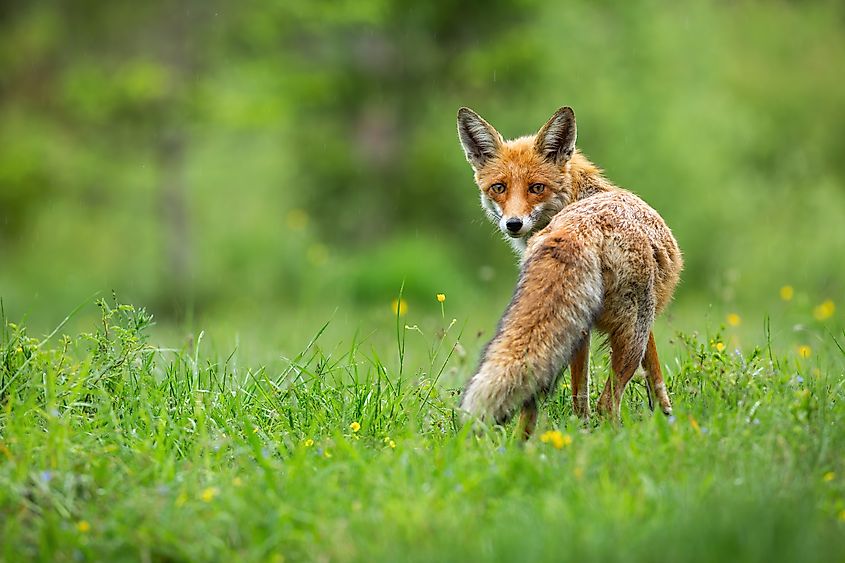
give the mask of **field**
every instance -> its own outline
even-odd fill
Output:
[[[269,365],[252,364],[237,351],[211,351],[201,335],[180,350],[160,348],[149,339],[151,317],[142,309],[101,299],[99,320],[79,334],[31,338],[24,327],[4,319],[0,344],[0,395],[3,399],[0,485],[4,559],[181,561],[192,560],[293,561],[451,560],[764,561],[838,561],[845,556],[845,409],[843,337],[820,331],[812,346],[784,349],[765,331],[754,346],[729,347],[725,326],[709,334],[678,335],[662,344],[675,415],[670,418],[648,412],[643,383],[634,380],[626,395],[621,426],[593,417],[586,426],[573,417],[566,386],[546,400],[537,435],[525,444],[513,437],[511,426],[476,435],[459,426],[453,413],[457,388],[474,364],[462,359],[460,327],[445,316],[430,334],[397,318],[394,345],[375,345],[362,336],[327,344],[320,329],[298,355]],[[593,401],[609,370],[602,351],[593,353]]]
[[[387,0],[197,0],[128,2],[43,0],[0,5],[0,561],[513,561],[845,561],[845,227],[845,4],[832,0],[753,2],[466,0],[460,3]],[[519,268],[510,249],[479,207],[478,192],[456,134],[456,111],[470,106],[509,138],[535,132],[560,106],[572,106],[577,117],[577,147],[615,183],[638,194],[667,220],[685,256],[681,284],[654,331],[675,411],[672,419],[650,413],[641,375],[625,393],[621,424],[573,418],[566,373],[543,405],[536,435],[523,444],[510,425],[475,435],[458,423],[455,404],[513,291]],[[591,362],[593,408],[609,373],[607,349],[595,337]]]

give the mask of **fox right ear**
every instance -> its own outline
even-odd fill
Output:
[[[569,107],[559,108],[555,113],[536,135],[535,148],[544,158],[560,166],[570,159],[575,149],[577,133],[574,111]]]
[[[503,142],[501,135],[488,123],[477,114],[466,107],[461,107],[457,115],[457,124],[460,140],[467,159],[476,171],[497,154]]]

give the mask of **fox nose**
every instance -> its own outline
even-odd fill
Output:
[[[509,218],[506,222],[506,227],[511,233],[516,233],[522,228],[523,224],[522,220],[518,218]]]

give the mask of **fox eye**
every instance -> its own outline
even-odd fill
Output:
[[[505,192],[506,188],[506,186],[502,183],[495,183],[490,186],[490,190],[494,193],[497,194],[501,194]]]
[[[545,189],[545,185],[541,183],[534,183],[530,185],[528,189],[529,193],[537,195],[542,193]]]

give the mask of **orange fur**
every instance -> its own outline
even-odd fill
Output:
[[[537,398],[551,390],[563,365],[571,362],[573,406],[579,416],[589,415],[588,390],[589,330],[596,329],[609,335],[613,373],[599,399],[598,410],[616,418],[624,388],[641,363],[646,371],[650,397],[655,394],[663,412],[670,415],[671,405],[662,377],[651,327],[655,318],[670,301],[682,270],[682,257],[674,237],[658,213],[633,194],[611,184],[597,167],[575,149],[575,117],[570,108],[561,108],[537,134],[506,142],[489,124],[468,109],[459,111],[459,134],[469,162],[473,166],[485,209],[522,255],[521,273],[514,295],[482,357],[477,373],[469,380],[460,404],[465,411],[479,419],[502,422],[522,407],[524,432],[529,435],[535,423]],[[518,220],[522,228],[517,232],[511,223]]]

